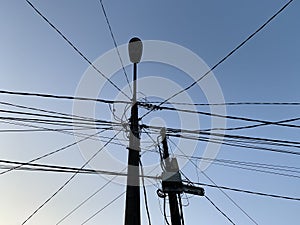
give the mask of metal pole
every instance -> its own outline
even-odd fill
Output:
[[[177,195],[175,192],[168,192],[169,202],[170,211],[171,217],[171,221],[172,225],[181,225],[181,217],[179,211]],[[162,140],[163,150],[163,157],[165,161],[166,169],[167,172],[172,172],[171,164],[169,156],[168,147],[166,137],[166,132],[165,128],[162,128],[161,131]]]
[[[140,60],[141,56],[141,41],[137,38],[132,38],[129,43],[129,50],[130,58],[133,63],[133,95],[131,111],[130,126],[129,148],[128,161],[128,169],[126,197],[125,220],[125,225],[141,225],[140,210],[140,192],[139,171],[140,149],[140,135],[138,117],[137,92],[137,64]]]

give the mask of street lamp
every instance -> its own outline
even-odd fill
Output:
[[[138,116],[137,93],[137,63],[139,63],[141,59],[143,47],[142,43],[140,39],[135,37],[129,41],[128,48],[130,60],[133,64],[133,94],[131,112],[130,125],[130,129],[128,161],[127,182],[125,214],[125,225],[141,225],[140,210],[140,198],[139,171],[140,149],[140,136]]]

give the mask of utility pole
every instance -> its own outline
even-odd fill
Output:
[[[180,196],[180,194],[184,193],[196,195],[200,196],[204,196],[205,192],[202,187],[197,187],[189,185],[184,185],[182,182],[181,175],[179,172],[179,167],[176,158],[169,158],[168,146],[166,138],[166,129],[162,127],[161,132],[163,151],[163,155],[164,163],[165,167],[162,176],[162,189],[163,193],[167,194],[169,198],[169,205],[172,225],[184,225],[183,218],[183,214]],[[180,210],[179,212],[178,198],[180,201]]]
[[[130,129],[128,161],[127,181],[125,215],[125,225],[141,225],[140,206],[140,192],[139,171],[140,149],[140,132],[138,115],[137,94],[137,65],[141,59],[143,47],[140,39],[135,37],[130,40],[128,47],[130,59],[133,64],[133,94],[131,112],[130,125]]]
[[[178,174],[180,175],[179,172],[178,167],[177,160],[176,163],[174,157],[171,161],[168,150],[168,146],[166,138],[166,132],[165,128],[162,128],[161,131],[162,142],[163,148],[163,157],[165,164],[165,173],[163,176],[171,183],[173,182],[169,180],[171,179]],[[177,195],[176,191],[169,190],[166,191],[166,192],[169,198],[169,205],[172,225],[181,225],[182,223],[179,211]],[[176,188],[176,184],[177,183],[172,183],[174,184],[172,188]]]

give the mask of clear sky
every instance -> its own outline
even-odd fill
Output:
[[[158,0],[146,1],[103,1],[117,45],[127,44],[132,37],[137,36],[144,40],[153,40],[169,42],[188,49],[203,60],[211,68],[280,9],[287,1],[256,0],[248,1],[229,0],[191,1]],[[56,95],[76,96],[90,70],[87,62],[23,0],[2,0],[0,10],[0,90],[31,93],[40,93]],[[299,1],[295,1],[241,48],[213,71],[222,92],[225,102],[300,102],[299,82],[300,36]],[[285,166],[285,171],[277,171],[262,167],[251,167],[262,172],[213,164],[204,171],[217,185],[285,196],[300,197],[299,155],[273,152],[254,149],[221,145],[217,159],[223,159]],[[74,112],[74,102],[69,100],[11,95],[0,93],[1,120],[0,127],[0,159],[26,162],[83,138],[54,131],[10,132],[6,130],[33,129],[25,126],[9,124],[5,122],[18,122],[3,117],[15,117],[38,118],[30,115],[5,113],[4,110],[32,113],[42,113],[7,105],[13,104],[70,114]],[[32,0],[33,4],[92,62],[101,70],[115,63],[102,64],[100,57],[114,46],[99,0],[62,0],[42,1]],[[73,174],[14,170],[0,176],[0,225],[20,225]],[[219,190],[205,187],[207,196],[236,224],[261,224],[268,225],[297,224],[299,220],[300,202],[226,191],[227,195],[253,219],[250,219]],[[112,176],[86,175],[77,175],[64,189],[36,213],[26,224],[50,225],[55,224],[109,180]],[[170,94],[187,86],[195,80],[184,71],[162,63],[146,62],[142,61],[139,66],[140,87],[139,98],[147,97],[151,101],[163,101],[166,97],[150,91],[160,90]],[[299,117],[300,105],[236,105],[226,107],[226,115],[269,121],[280,121]],[[203,197],[183,196],[185,224],[211,224],[218,225],[231,223]],[[146,124],[157,125],[164,124],[168,127],[190,129],[205,129],[211,126],[211,117],[163,110],[151,113],[141,121]],[[120,179],[108,185],[60,224],[81,224],[125,190],[124,179]],[[81,167],[90,155],[109,140],[99,136],[97,140],[91,141],[86,145],[75,145],[61,152],[40,160],[35,163],[65,166]],[[270,126],[228,131],[225,134],[298,142],[300,137],[298,127]],[[86,224],[123,224],[125,199],[123,195]],[[112,165],[100,157],[92,163],[87,168],[120,171],[127,160],[126,147],[110,143],[105,150],[120,163]],[[207,142],[190,141],[169,137],[169,145],[175,155],[202,156]],[[157,197],[156,191],[160,183],[154,185],[147,180],[148,202],[152,224],[166,224],[162,212],[163,200]],[[159,158],[151,139],[144,132],[142,136],[143,162],[145,166],[158,165]],[[184,174],[193,182],[212,183],[195,167],[200,161],[194,160],[194,164],[189,161],[180,165]],[[97,77],[97,84],[103,85],[94,98],[117,99],[128,100],[108,82],[102,84]],[[190,97],[192,103],[208,103],[201,85],[192,88],[183,93]],[[107,104],[96,103],[95,119],[115,121]],[[131,96],[123,71],[119,70],[116,74],[106,74],[119,87]],[[293,147],[264,145],[256,142],[256,146],[299,152],[299,144]],[[255,123],[227,119],[227,127],[247,126]],[[48,124],[37,124],[29,121],[25,124],[61,129],[67,127]],[[147,218],[141,191],[142,224],[147,224]],[[115,141],[128,146],[126,134],[122,132]],[[90,91],[99,87],[91,81],[84,89],[88,98]],[[116,104],[116,116],[129,115],[125,109]],[[198,105],[195,110],[210,112],[211,108]],[[129,65],[125,69],[131,81],[133,67]],[[294,177],[263,173],[266,171],[284,173]],[[113,137],[114,131],[105,131],[102,136]],[[151,136],[155,141],[158,135],[149,130]],[[298,120],[286,124],[300,125]],[[187,110],[185,105],[172,105]],[[158,169],[150,175],[160,175]],[[172,102],[179,102],[181,98],[177,97]],[[167,86],[163,86],[163,81],[169,82]],[[198,78],[204,74],[199,70]],[[141,115],[147,111],[141,108]],[[100,76],[94,72],[91,76]],[[209,91],[218,91],[213,87]]]

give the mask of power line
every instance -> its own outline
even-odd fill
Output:
[[[295,155],[300,155],[300,152],[287,150],[283,149],[273,148],[256,145],[253,144],[284,146],[294,148],[300,148],[299,142],[290,141],[286,141],[273,139],[260,138],[243,136],[231,135],[225,135],[214,133],[209,133],[198,131],[168,128],[168,136],[187,139],[190,140],[200,141],[213,143],[225,145],[233,147],[245,148],[255,150],[266,151],[280,153]],[[192,134],[199,134],[218,137],[220,138],[205,137],[201,137],[189,136],[178,134],[182,132],[186,132]],[[143,125],[143,128],[148,128],[150,127],[154,129],[160,129],[159,127]],[[225,137],[230,139],[224,139],[224,137]]]
[[[108,181],[92,194],[87,198],[83,201],[77,206],[61,219],[55,224],[57,225],[64,221],[65,220],[70,216],[77,210],[82,206],[96,195],[112,182],[114,179],[118,177],[118,175],[117,175],[113,177]],[[119,172],[122,172],[127,168],[125,167],[124,169]]]
[[[124,195],[126,193],[125,191],[123,192],[107,204],[99,210],[92,215],[86,220],[82,223],[82,225],[85,224],[101,212],[110,205]],[[141,176],[143,180],[143,178],[147,178],[147,175],[144,175],[143,171]],[[151,225],[150,216],[150,214],[147,214],[149,223]],[[145,195],[145,199],[147,199],[146,194]],[[148,209],[147,209],[147,213],[149,213]],[[144,192],[145,190],[145,185],[144,187]],[[146,205],[146,209],[147,207],[148,208],[147,204]],[[144,201],[147,202],[147,200]],[[143,183],[144,185],[144,180]]]
[[[229,136],[225,135],[225,137],[227,137],[230,139],[222,138],[222,135],[214,134],[212,134],[212,136],[216,136],[220,138],[205,137],[185,136],[187,135],[168,133],[169,136],[173,137],[182,138],[190,140],[200,141],[213,143],[225,145],[233,147],[237,147],[250,149],[254,150],[267,151],[279,153],[289,154],[296,155],[300,155],[300,152],[292,151],[283,149],[273,148],[256,145],[253,144],[269,145],[282,146],[294,148],[300,148],[299,143],[290,141],[286,141],[273,139],[264,139],[252,137],[242,136],[229,135]],[[195,135],[197,133],[199,134],[202,132],[195,131]],[[204,135],[210,135],[208,134],[202,133]],[[193,133],[193,131],[189,132],[187,133]],[[295,145],[292,144],[295,143]]]
[[[47,157],[62,151],[75,145],[92,137],[104,131],[100,131],[92,135],[90,135],[80,140],[74,142],[65,146],[48,153],[47,153],[43,155],[33,159],[27,162],[19,164],[19,165],[2,172],[0,172],[0,175],[2,175],[6,173],[10,172],[23,166],[25,166],[31,163],[35,162],[39,160]]]
[[[235,225],[235,224],[222,210],[218,207],[216,205],[207,195],[203,196],[214,206],[216,210],[220,212],[231,224]]]
[[[21,111],[3,110],[1,108],[0,113],[14,114],[30,116],[42,117],[51,118],[61,119],[68,120],[76,121],[93,122],[99,122],[107,124],[108,123],[112,123],[119,124],[119,123],[104,121],[105,120],[89,119],[78,118],[75,116],[57,116],[45,114],[35,113],[30,113]],[[76,123],[75,121],[74,123]]]
[[[16,168],[16,166],[4,166],[0,165],[1,169],[11,169],[15,170],[34,171],[50,172],[65,173],[74,173],[76,172],[82,174],[98,174],[114,176],[123,176],[128,177],[127,173],[118,172],[94,169],[87,169],[75,167],[71,167],[55,165],[29,163],[17,161],[5,160],[0,160],[0,164],[1,163],[12,165],[17,165],[20,167]],[[153,176],[149,175],[138,175],[142,178],[153,179],[158,180],[156,179],[160,179],[160,177]]]
[[[225,159],[215,158],[217,159],[203,157],[191,156],[181,155],[177,154],[174,156],[188,158],[192,159],[208,161],[213,163],[218,162],[226,164],[237,165],[247,166],[252,167],[267,169],[273,170],[296,173],[300,173],[300,167],[298,167],[283,165],[270,164],[253,162],[246,161],[242,161]]]
[[[82,53],[64,34],[51,22],[28,0],[25,0],[34,11],[46,22],[71,46],[86,62],[99,74],[103,77],[113,86],[125,96],[129,99],[131,98],[125,93],[113,82],[103,73]]]
[[[300,102],[234,102],[216,103],[194,103],[176,102],[166,102],[163,104],[168,105],[174,105],[193,106],[238,106],[242,105],[251,106],[299,106],[300,104]],[[146,102],[141,102],[142,104],[146,103],[153,104],[158,104],[162,102],[154,101],[148,101]]]
[[[123,196],[126,192],[125,190],[124,192],[123,192],[113,199],[103,207],[92,215],[82,223],[81,224],[81,225],[85,224],[101,212],[106,208],[116,201]]]
[[[149,209],[147,195],[146,186],[145,188],[144,172],[143,165],[141,159],[139,161],[141,169],[142,181],[143,191],[144,195],[144,199],[146,211],[148,220],[148,224],[151,225],[151,221]]]
[[[87,129],[81,128],[73,128],[73,132],[69,131],[65,129],[50,128],[36,125],[19,122],[8,121],[4,121],[0,119],[0,122],[18,126],[28,127],[51,132],[56,132],[68,135],[70,135],[78,137],[91,137],[88,139],[99,141],[99,139],[95,139],[93,136],[95,135],[90,135],[86,133],[82,133],[77,131],[75,133],[75,130],[94,130],[96,129],[94,128],[85,128]],[[118,130],[118,129],[112,126],[108,127],[98,127],[96,130],[103,130],[98,132],[112,130]]]
[[[97,125],[99,126],[101,125],[110,126],[116,126],[116,125],[106,124],[96,124],[92,122],[88,123],[89,122],[75,122],[62,120],[44,119],[31,118],[17,117],[6,117],[0,116],[0,120],[9,121],[20,121],[33,124],[44,124],[56,126],[73,127],[87,129],[93,129],[91,128],[97,129]],[[117,126],[121,126],[119,125],[117,125]]]
[[[57,115],[70,117],[73,118],[73,117],[82,119],[92,121],[96,120],[95,119],[82,116],[80,116],[72,114],[64,113],[56,111],[48,110],[43,109],[34,107],[30,107],[22,105],[16,104],[0,101],[0,104],[3,105],[9,106],[11,107],[24,109],[32,111],[36,111],[44,113]]]
[[[213,188],[218,188],[231,191],[238,192],[255,195],[269,197],[273,198],[289,200],[296,201],[300,201],[300,198],[296,197],[285,196],[281,195],[270,194],[261,192],[258,192],[246,190],[234,188],[232,188],[224,186],[219,186],[203,183],[197,182],[193,182],[193,184],[202,185],[200,186],[205,186]],[[188,181],[183,181],[186,182]]]
[[[171,225],[170,224],[167,217],[166,208],[166,197],[164,197],[163,200],[163,212],[165,221],[167,225]]]
[[[261,147],[256,145],[244,144],[236,144],[227,142],[220,139],[220,141],[214,139],[195,137],[191,137],[185,136],[178,134],[172,135],[174,134],[169,134],[169,136],[176,137],[184,138],[186,139],[200,141],[213,143],[220,144],[233,147],[245,148],[253,150],[266,151],[280,153],[295,155],[300,155],[300,152],[286,150],[273,148]]]
[[[218,163],[214,163],[212,164],[218,165],[234,168],[246,170],[258,172],[271,174],[275,175],[284,176],[288,177],[295,178],[299,179],[300,177],[300,176],[291,174],[282,173],[270,171],[266,171],[266,170],[250,168],[242,166],[232,165],[231,165],[220,163],[216,162]]]
[[[34,118],[22,117],[24,118],[16,117],[1,117],[1,119],[9,120],[26,121],[36,122],[41,123],[45,123],[55,125],[60,125],[62,124],[66,126],[69,124],[69,126],[75,126],[79,124],[82,129],[81,125],[86,125],[91,126],[107,124],[113,125],[121,125],[121,123],[117,122],[111,122],[104,120],[94,119],[80,116],[63,113],[58,112],[54,111],[45,110],[37,108],[32,107],[28,107],[20,105],[13,104],[5,102],[0,102],[0,104],[2,104],[19,108],[42,112],[44,113],[34,113],[21,111],[11,110],[3,110],[5,109],[0,110],[0,113],[10,114],[14,114],[26,116],[44,117],[53,119],[62,119],[60,120],[43,120]],[[85,126],[84,128],[90,128]]]
[[[29,221],[32,217],[52,199],[73,179],[79,172],[79,170],[77,170],[64,184],[60,187],[46,200],[31,214],[22,222],[22,225],[23,225]],[[99,152],[101,152],[116,136],[120,133],[116,133],[113,137],[100,148],[96,153],[92,155],[92,157],[83,164],[80,169],[82,169],[93,159],[97,156]]]
[[[185,129],[171,128],[167,128],[167,132],[169,136],[180,137],[191,139],[195,138],[195,140],[202,140],[200,139],[204,137],[186,136],[180,135],[184,133],[194,135],[210,136],[207,140],[214,140],[211,136],[215,137],[217,138],[215,140],[224,141],[228,141],[224,138],[227,138],[229,141],[232,140],[236,141],[238,143],[249,143],[269,145],[282,146],[296,148],[300,148],[300,142],[294,141],[275,139],[267,138],[263,138],[247,136],[238,135],[222,134],[217,133],[207,132],[200,130],[191,130]],[[161,127],[155,126],[151,126],[144,124],[143,123],[141,127],[151,129],[156,131],[161,129]]]
[[[40,131],[57,132],[78,137],[88,137],[88,139],[96,141],[105,141],[111,138],[106,136],[101,135],[97,135],[97,138],[94,137],[94,135],[90,135],[86,133],[82,133],[77,131],[84,130],[102,130],[98,132],[109,131],[109,130],[114,131],[119,131],[123,129],[111,126],[106,127],[102,126],[103,127],[87,128],[78,128],[68,129],[64,128],[62,129],[52,128],[48,128],[40,126],[31,125],[19,122],[5,121],[1,121],[1,119],[0,118],[0,122],[14,125],[18,126],[22,126],[35,128],[36,129],[21,130],[0,130],[0,134],[2,131],[5,132],[29,132]],[[121,146],[126,147],[126,145],[116,142],[111,141],[113,142],[110,143],[113,144]],[[119,141],[124,141],[128,139],[123,139],[117,138],[114,140]],[[70,130],[74,130],[71,133]],[[146,142],[141,142],[144,143]]]
[[[120,54],[116,40],[112,30],[112,28],[109,21],[104,5],[102,0],[99,0],[99,1],[101,5],[102,11],[106,20],[106,22],[108,26],[110,33],[111,36],[116,50],[122,67],[123,71],[124,74],[127,82],[129,86],[131,92],[132,94],[132,89],[129,81],[128,76],[124,67],[123,61]]]
[[[230,131],[235,130],[248,129],[260,127],[268,125],[271,125],[269,124],[262,123],[258,124],[245,126],[234,127],[220,128],[215,128],[205,129],[202,131],[210,131],[223,130]],[[277,124],[277,125],[290,122],[298,121],[300,118],[291,118],[293,119],[279,120],[281,121],[272,122],[273,124]]]
[[[267,125],[274,125],[288,127],[296,128],[300,128],[300,126],[291,124],[280,123],[280,120],[279,122],[275,122],[257,119],[251,119],[253,118],[235,116],[225,115],[218,114],[195,110],[182,109],[171,107],[156,105],[151,104],[147,103],[139,103],[139,105],[143,107],[148,108],[155,110],[168,110],[172,111],[190,113],[202,115],[227,119],[238,120],[242,121],[251,122],[261,123]],[[291,120],[287,120],[289,123],[289,121],[293,121],[300,120],[300,118],[299,117]]]
[[[255,224],[258,225],[258,223],[240,206],[238,204],[235,200],[228,195],[225,191],[220,188],[219,187],[204,171],[201,171],[201,172],[214,186],[226,197],[243,213],[245,215]],[[188,181],[189,184],[194,184],[196,183],[191,181],[186,177],[182,171],[181,172]],[[197,168],[195,169],[199,170],[198,166],[191,161],[190,162]]]
[[[251,220],[254,224],[258,225],[258,224],[255,219],[246,212],[241,206],[237,204],[238,203],[224,191],[220,188],[219,189],[219,185],[218,185],[203,171],[201,171],[204,176],[217,187],[219,191],[227,197],[239,210]],[[197,169],[199,169],[197,165],[193,164],[195,165]]]
[[[182,201],[180,195],[181,194],[177,194],[177,198],[179,202],[180,210],[180,216],[182,224],[183,225],[185,224],[184,220],[183,211],[183,206]]]
[[[53,130],[42,128],[44,129],[2,129],[1,128],[0,133],[20,133],[31,132],[29,133],[34,132],[60,132],[76,130],[85,130],[87,129],[79,128],[68,128],[52,129]],[[1,122],[3,122],[2,120]]]
[[[193,130],[181,129],[167,128],[168,134],[186,133],[189,134],[197,134],[205,136],[212,136],[221,138],[225,138],[238,140],[242,142],[246,140],[247,141],[251,141],[251,143],[260,143],[268,145],[273,145],[291,147],[300,148],[300,142],[276,139],[268,138],[263,138],[247,136],[238,135],[222,134],[209,132],[205,132],[200,130]],[[154,129],[156,129],[159,127],[151,126],[147,126]]]
[[[292,0],[290,0],[282,7],[272,16],[264,23],[237,46],[230,52],[224,57],[219,61],[210,69],[203,75],[195,81],[185,88],[169,97],[159,104],[159,106],[160,106],[167,102],[176,96],[186,91],[195,85],[207,76],[213,71],[220,65],[224,62],[238,50],[243,46],[251,39],[262,30],[273,20],[286,8],[294,1]],[[154,110],[155,109],[151,109],[141,117],[141,119],[143,118]]]
[[[255,224],[258,225],[258,224],[243,208],[235,201],[225,192],[222,189],[218,188],[221,193],[223,194],[245,215]],[[199,170],[199,168],[189,157],[188,159],[195,167],[198,170],[212,183],[217,187],[219,186],[202,170]],[[177,148],[177,149],[181,151],[182,154],[186,155],[182,150],[175,145],[175,144],[171,139],[171,141]],[[186,177],[182,171],[181,172],[186,179],[191,183],[193,183]]]
[[[56,123],[60,124],[61,123],[66,123],[72,125],[92,125],[92,126],[99,125],[118,125],[116,126],[122,125],[121,123],[117,122],[110,121],[97,119],[89,119],[79,118],[76,116],[58,116],[45,114],[35,113],[31,113],[20,111],[4,110],[0,110],[0,113],[13,114],[29,116],[42,117],[54,119],[61,119],[59,120],[52,120],[40,119],[24,117],[0,117],[1,119],[14,120],[35,121],[39,121]]]
[[[128,101],[124,101],[118,100],[120,101],[115,101],[103,99],[94,98],[80,97],[70,96],[60,95],[56,95],[40,93],[21,92],[11,91],[4,90],[0,90],[0,94],[15,95],[23,96],[40,97],[45,98],[60,99],[71,100],[88,101],[105,103],[110,104],[122,103],[126,104],[130,104],[130,102]]]

